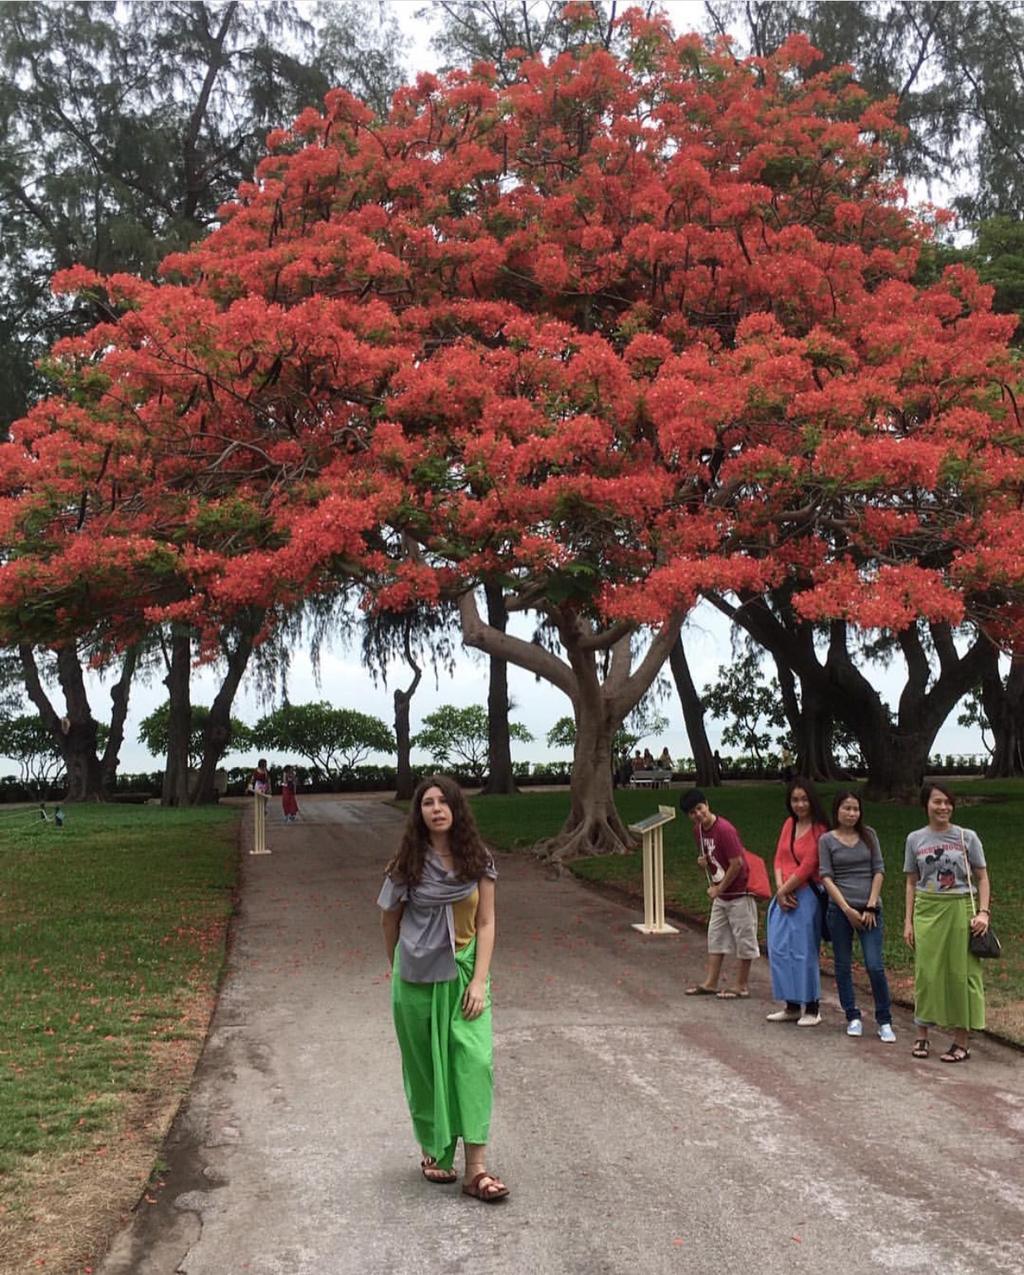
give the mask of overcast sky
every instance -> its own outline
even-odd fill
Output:
[[[293,703],[322,699],[379,716],[390,724],[393,720],[392,689],[409,681],[407,670],[399,667],[388,687],[374,686],[355,651],[340,647],[321,651],[319,685],[307,652],[293,652],[288,682],[288,698]],[[515,760],[538,761],[569,754],[548,749],[543,737],[558,718],[572,712],[568,698],[547,683],[538,683],[532,675],[509,666],[510,693],[515,706],[512,716],[535,736],[535,744],[512,744]],[[487,704],[487,661],[480,655],[465,653],[453,678],[443,677],[439,687],[428,669],[411,707],[414,732],[423,716],[441,704]],[[686,650],[698,690],[715,679],[718,666],[731,660],[730,627],[711,607],[703,603],[691,616],[685,630]],[[121,752],[121,773],[154,770],[161,766],[136,739],[137,723],[167,698],[164,686],[157,680],[147,685],[133,685],[125,742]],[[390,0],[411,40],[407,59],[412,72],[437,67],[429,46],[430,22],[416,17],[423,0]],[[673,692],[660,707],[670,721],[670,730],[649,744],[657,754],[666,745],[674,758],[691,754],[682,725],[678,699]],[[935,752],[981,752],[980,734],[956,726],[954,711],[940,733]],[[662,0],[678,32],[700,28],[703,6],[698,0]],[[252,723],[270,707],[260,702],[251,679],[243,684],[236,701],[235,716]],[[216,689],[216,679],[202,668],[194,673],[192,702],[210,704]],[[109,720],[109,691],[101,678],[91,676],[92,711],[98,720]],[[897,661],[891,669],[876,669],[877,682],[890,701],[900,693],[902,664]],[[533,627],[525,617],[515,617],[522,636],[529,637]],[[708,722],[713,747],[719,744],[717,724]],[[252,758],[229,754],[228,763],[247,762]],[[63,709],[58,691],[54,702]]]

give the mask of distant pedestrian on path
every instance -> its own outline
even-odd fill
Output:
[[[812,782],[798,776],[790,781],[786,790],[787,815],[779,835],[774,862],[776,893],[768,909],[766,938],[773,998],[785,1001],[785,1007],[767,1014],[768,1022],[796,1022],[803,1027],[820,1024],[820,949],[822,929],[822,909],[819,893],[819,840],[828,829],[828,821]]]
[[[297,781],[294,767],[288,765],[284,770],[282,779],[281,792],[282,811],[285,821],[290,823],[295,822],[299,812],[296,794]]]
[[[704,982],[686,989],[686,995],[715,995],[728,1000],[749,997],[748,984],[751,962],[760,955],[757,938],[757,909],[755,899],[748,892],[748,868],[739,834],[732,824],[712,811],[703,792],[695,787],[682,795],[679,807],[690,817],[699,853],[697,863],[704,868],[708,878],[707,896],[712,900],[707,939],[708,953],[706,976]],[[736,988],[717,989],[725,955],[734,955],[737,959]]]
[[[489,1204],[510,1195],[504,1183],[485,1168],[493,1090],[492,1031],[489,971],[495,943],[495,868],[458,784],[448,776],[431,776],[422,781],[414,794],[400,849],[388,865],[379,898],[386,953],[392,968],[392,1009],[402,1060],[404,1086],[415,1133],[422,1150],[421,1173],[430,1183],[455,1183],[454,1157],[459,1137],[463,1139],[465,1162],[463,1193]]]
[[[969,932],[984,933],[989,925],[990,884],[982,843],[975,832],[951,823],[956,804],[950,790],[938,783],[926,783],[920,795],[929,823],[907,837],[905,850],[906,898],[904,937],[915,953],[915,1022],[917,1030],[912,1053],[916,1058],[927,1058],[930,1050],[929,1028],[936,1025],[953,1030],[954,1039],[940,1061],[957,1064],[970,1058],[969,1031],[985,1028],[985,1000],[980,960],[968,951]],[[972,918],[971,885],[978,889],[978,911]]]
[[[261,758],[257,763],[255,770],[252,774],[249,787],[251,792],[265,796],[269,796],[271,791],[271,779],[267,759]]]
[[[863,1036],[862,1014],[857,1004],[852,975],[853,937],[859,936],[865,966],[872,988],[878,1037],[884,1043],[894,1043],[896,1038],[892,1023],[891,997],[883,960],[883,913],[880,899],[884,875],[884,863],[876,832],[864,824],[860,795],[852,791],[841,791],[833,798],[832,829],[819,840],[819,864],[821,879],[831,899],[827,913],[827,923],[832,941],[837,992],[847,1020],[846,1034],[852,1037]]]

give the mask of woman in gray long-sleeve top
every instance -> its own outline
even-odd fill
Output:
[[[892,1024],[891,999],[882,956],[883,921],[880,897],[884,873],[884,865],[876,833],[863,823],[861,800],[856,792],[842,791],[835,795],[832,813],[832,829],[819,840],[819,863],[822,882],[830,897],[827,920],[833,946],[837,990],[847,1021],[847,1035],[859,1038],[863,1033],[862,1014],[857,1006],[852,974],[853,935],[859,934],[865,966],[872,986],[878,1037],[885,1043],[894,1043],[896,1039]]]

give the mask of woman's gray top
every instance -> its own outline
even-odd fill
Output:
[[[877,873],[884,873],[884,862],[879,848],[873,837],[870,845],[861,837],[851,846],[845,845],[832,831],[823,835],[818,843],[820,874],[822,878],[830,877],[841,891],[849,906],[861,911],[868,903],[873,876]]]
[[[411,887],[386,876],[376,903],[383,911],[393,911],[404,905],[400,925],[397,957],[399,977],[408,982],[423,983],[445,982],[456,977],[454,920],[451,905],[471,895],[478,887],[478,880],[463,881],[446,871],[438,858],[428,851],[420,883]],[[489,862],[482,875],[495,880],[497,875],[493,862]]]

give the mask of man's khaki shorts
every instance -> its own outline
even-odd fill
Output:
[[[742,960],[758,958],[760,954],[757,936],[757,908],[754,896],[747,895],[733,900],[713,899],[708,930],[708,952],[712,954],[733,955]]]

